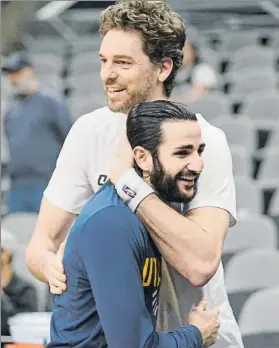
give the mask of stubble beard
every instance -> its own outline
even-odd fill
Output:
[[[150,97],[152,89],[152,74],[149,74],[143,87],[139,90],[134,91],[130,93],[127,90],[126,93],[128,94],[128,98],[122,103],[117,102],[119,103],[110,102],[108,98],[108,105],[109,109],[113,112],[117,112],[121,113],[128,114],[129,112],[136,104],[147,101]]]

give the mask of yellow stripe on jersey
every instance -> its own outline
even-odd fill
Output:
[[[152,282],[154,286],[159,286],[161,280],[159,274],[159,269],[156,258],[146,258],[143,269],[142,277],[143,281],[143,286],[150,286],[151,282]],[[153,265],[154,263],[154,267],[153,269]],[[153,271],[154,268],[154,273]]]

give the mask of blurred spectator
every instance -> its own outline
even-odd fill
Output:
[[[17,242],[14,236],[9,232],[7,230],[1,229],[1,335],[8,335],[10,334],[9,330],[8,319],[16,314],[24,312],[33,312],[37,310],[37,305],[36,290],[19,277],[13,270],[12,260],[16,253]]]
[[[217,86],[217,76],[213,68],[208,64],[201,59],[199,55],[198,50],[196,45],[192,43],[187,43],[185,46],[183,51],[184,55],[182,65],[177,75],[176,80],[177,85],[187,84],[191,86],[189,90],[184,94],[180,96],[180,100],[186,103],[189,102],[193,102],[199,98],[205,93],[209,90],[215,89]]]
[[[70,118],[66,104],[55,96],[40,90],[38,80],[34,69],[26,54],[22,52],[17,52],[8,57],[2,66],[2,70],[7,73],[13,92],[13,98],[4,115],[4,130],[6,134],[10,156],[8,166],[8,173],[11,179],[11,188],[7,196],[7,205],[8,213],[15,212],[38,212],[42,196],[44,189],[48,182],[55,167],[56,160],[71,125]]]

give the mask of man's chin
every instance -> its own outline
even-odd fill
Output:
[[[197,192],[197,190],[196,186],[191,186],[193,187],[187,187],[183,188],[183,190],[180,189],[179,191],[181,199],[181,203],[189,204],[195,197]]]
[[[117,113],[128,113],[131,107],[128,107],[125,102],[117,101],[119,102],[113,102],[108,100],[108,103],[107,103],[110,110],[111,111]]]
[[[186,196],[190,198],[191,198],[192,195],[194,195],[195,187],[194,185],[190,186],[187,185],[181,182],[177,184],[177,189],[181,194]]]

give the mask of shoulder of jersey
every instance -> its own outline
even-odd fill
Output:
[[[109,127],[113,126],[117,121],[118,123],[119,118],[123,117],[123,114],[119,113],[115,113],[113,112],[106,106],[107,107],[100,108],[88,113],[81,116],[75,121],[75,125],[81,127],[86,127],[88,130],[94,128],[95,131],[101,131],[105,129],[109,126]]]

